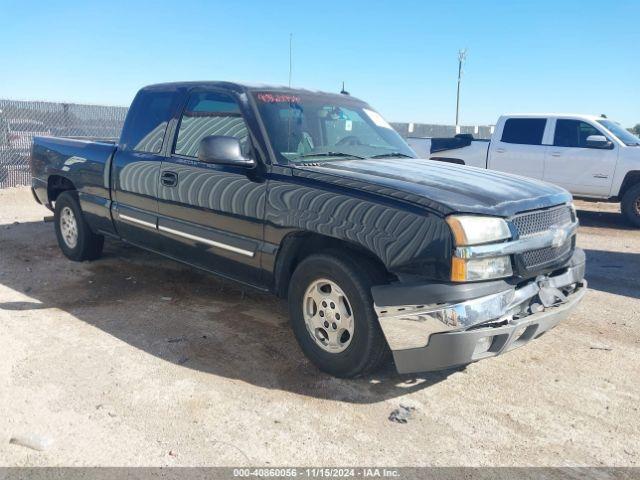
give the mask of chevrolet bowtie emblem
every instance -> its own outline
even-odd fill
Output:
[[[556,248],[564,244],[567,239],[567,231],[564,229],[558,229],[554,231],[552,241],[551,243],[552,247],[556,247]]]

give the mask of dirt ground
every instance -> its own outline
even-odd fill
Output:
[[[5,466],[245,466],[347,466],[483,466],[640,466],[640,231],[627,228],[612,204],[580,204],[579,245],[587,251],[590,291],[577,311],[553,331],[525,347],[453,372],[400,376],[391,367],[366,379],[338,380],[318,372],[302,355],[288,327],[284,303],[273,297],[256,293],[120,243],[108,242],[103,259],[92,263],[73,263],[64,258],[57,247],[52,224],[42,222],[48,211],[35,204],[28,189],[0,189],[0,465]],[[389,415],[401,406],[414,408],[405,425],[389,421]],[[43,452],[10,442],[12,438],[41,445]]]

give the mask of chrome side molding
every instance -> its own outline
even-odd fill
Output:
[[[191,234],[185,232],[149,222],[123,214],[118,213],[118,218],[125,222],[150,228],[168,233],[177,236],[188,239],[214,247],[252,258],[254,257],[255,252],[244,249],[227,244]]]
[[[124,221],[128,223],[131,223],[144,226],[150,228],[155,229],[157,228],[156,224],[155,224],[141,220],[137,218],[122,214],[119,214],[118,217],[119,219]]]
[[[218,248],[240,254],[246,256],[251,257],[255,256],[255,252],[243,249],[230,245],[201,237],[167,227],[160,225],[158,228],[159,230],[170,234],[202,243],[213,247]]]

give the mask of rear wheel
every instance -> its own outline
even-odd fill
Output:
[[[628,221],[635,227],[640,227],[640,184],[637,184],[629,189],[624,195],[621,202],[621,208],[622,212]]]
[[[375,314],[370,289],[375,280],[372,269],[359,267],[349,258],[341,255],[320,254],[310,256],[300,263],[291,278],[289,289],[289,308],[293,331],[305,355],[321,370],[338,377],[354,377],[375,371],[387,360],[389,350]]]
[[[100,257],[104,243],[104,237],[100,235],[93,233],[86,222],[83,215],[75,192],[63,192],[58,197],[55,202],[54,225],[59,246],[65,256],[74,261],[94,260]]]

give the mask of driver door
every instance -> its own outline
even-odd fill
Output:
[[[165,251],[173,257],[217,273],[257,286],[261,285],[260,254],[263,237],[263,221],[266,184],[258,168],[251,170],[242,167],[199,162],[197,156],[200,140],[209,135],[233,136],[240,141],[245,156],[253,156],[248,129],[236,99],[226,92],[208,91],[194,91],[190,95],[186,105],[179,118],[174,142],[169,155],[162,163],[160,170],[159,203],[159,216],[158,227],[163,236]]]

